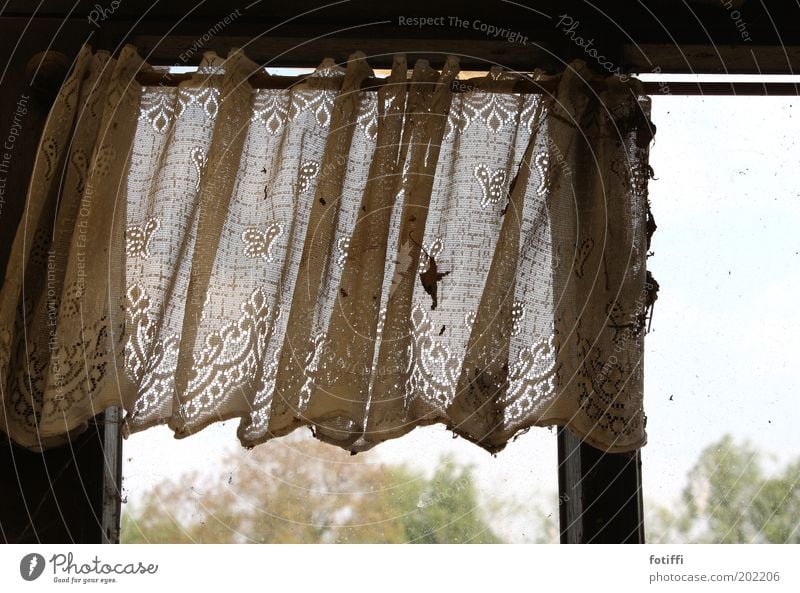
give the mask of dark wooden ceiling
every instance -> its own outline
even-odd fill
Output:
[[[44,0],[41,4],[23,0],[10,0],[0,16],[0,31],[13,34],[28,26],[25,34],[37,37],[43,49],[79,46],[87,37],[94,45],[114,50],[124,42],[135,43],[152,63],[181,64],[180,55],[206,33],[202,46],[224,55],[230,47],[246,46],[250,58],[277,66],[313,66],[325,55],[342,61],[356,48],[368,53],[372,66],[387,66],[393,53],[406,52],[411,59],[421,56],[444,59],[444,54],[459,54],[464,68],[486,69],[492,63],[519,70],[559,70],[567,60],[587,57],[586,49],[573,42],[573,35],[593,40],[592,46],[625,71],[702,72],[735,72],[792,73],[800,69],[800,4],[791,1],[733,0],[484,0],[480,2],[406,0],[388,3],[360,0],[313,2],[306,0],[245,2],[212,0],[202,2],[186,0],[152,1],[112,0]],[[476,21],[528,37],[525,44],[491,36],[473,26]],[[435,25],[420,27],[402,26],[400,17],[445,17]],[[563,14],[580,24],[570,33],[556,25]],[[231,23],[207,35],[221,19],[239,9]],[[450,16],[470,22],[467,27],[452,26]],[[196,63],[201,52],[196,52],[187,63]]]

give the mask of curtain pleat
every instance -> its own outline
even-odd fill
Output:
[[[413,338],[410,325],[413,303],[413,295],[418,282],[416,271],[419,267],[423,249],[424,235],[437,163],[452,95],[450,85],[458,73],[457,61],[450,57],[439,75],[424,61],[418,62],[411,80],[410,116],[407,153],[404,162],[408,164],[401,188],[403,199],[393,272],[394,283],[388,295],[379,351],[375,367],[378,371],[373,387],[373,398],[370,410],[370,434],[366,436],[367,442],[373,443],[404,434],[419,424],[436,421],[436,409],[426,401],[406,398],[406,384],[409,377],[408,370],[413,367]]]
[[[319,318],[326,314],[322,308],[323,288],[327,288],[328,299],[334,283],[329,281],[332,271],[330,254],[334,251],[334,239],[342,211],[344,187],[358,113],[359,91],[362,82],[372,74],[363,54],[357,53],[350,57],[340,90],[333,105],[329,133],[319,167],[318,181],[310,211],[307,229],[278,367],[268,432],[277,436],[286,434],[309,419],[322,431],[341,429],[344,434],[330,437],[348,445],[351,434],[358,434],[364,427],[350,413],[347,399],[339,398],[327,388],[325,354],[320,352],[325,346],[317,329],[328,320]]]
[[[113,369],[122,363],[124,327],[122,293],[124,270],[125,179],[130,145],[134,138],[141,87],[133,80],[137,72],[146,67],[132,47],[126,47],[115,61],[102,51],[94,55],[84,47],[46,122],[31,181],[26,208],[15,239],[2,292],[2,333],[9,337],[7,351],[2,346],[3,411],[2,426],[17,443],[32,448],[43,448],[64,443],[71,432],[85,428],[87,421],[107,407],[119,403],[119,389],[112,383]]]
[[[184,436],[222,418],[233,417],[238,411],[233,400],[221,406],[213,395],[217,390],[221,393],[236,390],[245,378],[244,373],[253,373],[255,360],[240,361],[247,367],[241,376],[228,372],[228,367],[219,360],[227,347],[214,331],[208,331],[208,318],[204,315],[205,302],[224,232],[232,195],[238,179],[238,170],[249,125],[253,91],[246,78],[258,70],[258,66],[245,57],[241,50],[233,50],[224,64],[225,71],[219,91],[219,104],[210,146],[206,155],[196,157],[201,163],[195,242],[187,266],[190,271],[186,296],[180,345],[178,350],[175,388],[180,405],[169,422],[177,436]],[[258,338],[251,329],[250,334],[243,338],[253,344]]]
[[[390,218],[400,174],[399,148],[403,127],[407,66],[404,56],[396,56],[388,83],[377,93],[376,106],[377,110],[374,157],[370,163],[368,176],[352,232],[347,242],[338,290],[328,326],[326,347],[330,348],[332,356],[324,356],[329,364],[333,363],[333,372],[321,364],[315,369],[306,417],[315,419],[317,437],[352,447],[363,432],[370,389],[370,380],[380,313],[380,298],[383,282]],[[346,369],[342,371],[336,360],[347,361]],[[334,251],[335,247],[329,244],[328,251]]]
[[[318,438],[355,452],[436,422],[493,453],[530,426],[566,425],[596,447],[626,452],[644,445],[642,357],[647,309],[653,298],[646,272],[649,103],[638,82],[598,77],[579,61],[554,78],[536,74],[535,80],[557,85],[552,95],[513,92],[520,75],[494,68],[467,92],[454,92],[459,60],[450,56],[439,71],[420,59],[409,74],[405,56],[396,55],[391,73],[378,91],[361,89],[373,74],[363,53],[355,52],[342,67],[327,59],[304,82],[289,89],[257,89],[249,81],[262,68],[234,49],[225,60],[207,55],[200,70],[178,86],[140,87],[135,74],[150,68],[129,45],[116,58],[84,47],[48,118],[0,298],[1,429],[21,445],[37,450],[61,443],[109,405],[124,408],[126,435],[162,423],[184,438],[221,419],[240,418],[238,437],[248,447],[308,425]]]
[[[638,138],[650,125],[644,114],[649,111],[649,101],[632,101],[630,89],[612,77],[607,82],[607,89],[597,95],[580,93],[586,78],[592,75],[585,66],[566,72],[559,83],[558,96],[566,99],[555,103],[551,120],[553,152],[564,156],[566,162],[582,165],[565,180],[563,168],[559,169],[549,190],[548,208],[554,252],[553,292],[558,297],[554,315],[557,349],[556,380],[562,388],[553,406],[555,419],[579,433],[592,445],[614,452],[629,450],[632,443],[644,445],[644,416],[641,409],[644,321],[649,295],[646,276],[646,181],[648,177],[646,151]]]

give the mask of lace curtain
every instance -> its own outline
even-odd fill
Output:
[[[468,92],[452,92],[459,65],[451,56],[440,72],[419,60],[410,73],[401,55],[380,90],[361,90],[372,73],[362,54],[354,54],[343,68],[326,59],[313,75],[291,89],[253,89],[249,77],[261,69],[237,49],[177,86],[140,86],[135,75],[150,68],[130,46],[116,58],[84,47],[57,99],[45,128],[0,299],[1,428],[17,443],[35,450],[61,444],[109,405],[124,408],[126,433],[165,423],[181,438],[223,419],[240,418],[238,437],[248,447],[307,425],[317,437],[355,452],[424,425],[437,422],[494,453],[529,426],[566,425],[590,443],[609,451],[630,451],[643,445],[642,366],[644,322],[649,296],[646,270],[649,103],[638,82],[599,78],[577,61],[557,77],[536,76],[556,89],[552,94],[513,93],[517,76],[495,68]]]

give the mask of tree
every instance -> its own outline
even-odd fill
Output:
[[[471,469],[459,466],[450,458],[442,460],[431,481],[415,479],[407,470],[395,470],[393,483],[400,487],[391,498],[389,506],[398,516],[407,540],[412,543],[499,543],[500,539],[493,532],[483,515],[484,511],[479,508],[477,491]]]
[[[430,480],[418,471],[403,465],[389,465],[375,461],[367,454],[354,457],[333,447],[311,440],[284,439],[230,455],[222,465],[227,470],[214,476],[192,473],[162,483],[141,500],[126,506],[122,523],[122,542],[127,543],[223,543],[246,542],[293,543],[339,542],[434,543],[494,543],[501,542],[486,518],[486,512],[478,502],[478,491],[471,468],[459,465],[450,458],[443,459]]]
[[[800,543],[800,457],[772,476],[765,476],[763,456],[748,443],[737,444],[731,436],[726,436],[702,451],[696,463],[689,473],[678,510],[656,506],[648,515],[647,535],[649,541],[715,543]]]

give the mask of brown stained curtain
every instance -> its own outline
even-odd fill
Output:
[[[501,450],[512,436],[532,426],[565,425],[597,447],[610,451],[631,451],[645,444],[642,385],[644,319],[649,299],[646,268],[649,104],[638,81],[596,77],[579,61],[549,80],[557,90],[549,95],[512,93],[518,75],[494,69],[466,93],[451,92],[459,62],[451,56],[440,71],[419,60],[410,72],[403,56],[397,56],[387,82],[377,92],[360,89],[372,72],[360,52],[341,67],[326,59],[313,75],[291,89],[254,89],[247,80],[261,68],[239,51],[213,61],[178,87],[139,85],[135,74],[149,68],[130,45],[116,58],[84,48],[47,121],[0,298],[0,428],[21,445],[38,450],[62,443],[108,406],[123,407],[127,433],[166,423],[181,438],[223,419],[240,418],[238,437],[246,447],[309,425],[317,437],[355,452],[435,422],[491,451]]]

